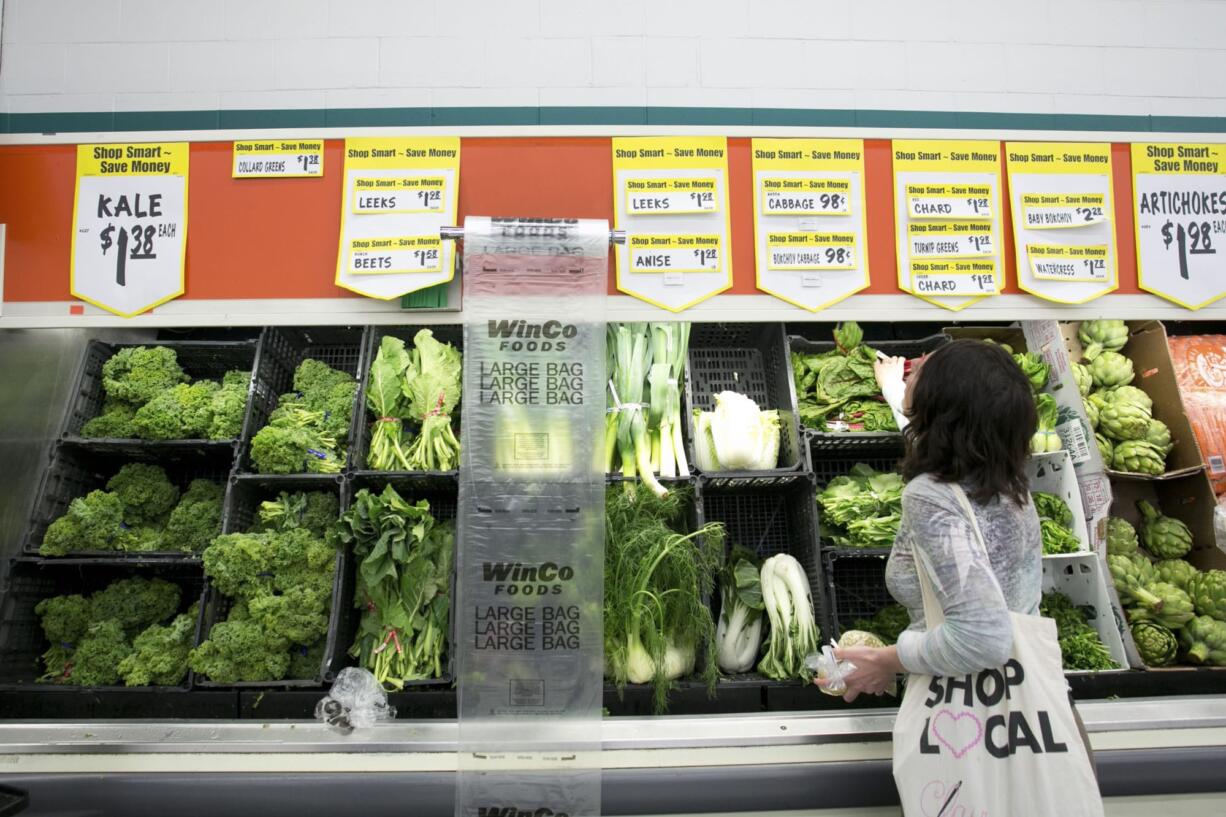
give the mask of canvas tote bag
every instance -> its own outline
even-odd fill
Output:
[[[910,675],[894,729],[893,772],[906,817],[1098,817],[1105,814],[1088,752],[1079,732],[1068,695],[1054,620],[1012,613],[1013,645],[1010,660],[1003,666],[964,676]],[[916,560],[928,628],[945,621],[926,565],[917,550]],[[987,549],[966,493],[955,485],[962,510],[971,521],[978,546]]]

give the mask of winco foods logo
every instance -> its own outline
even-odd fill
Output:
[[[483,581],[495,583],[494,595],[521,596],[559,595],[562,590],[562,583],[574,579],[574,569],[570,566],[547,562],[535,566],[504,562],[485,562],[482,566]]]
[[[517,319],[513,320],[489,320],[488,325],[489,338],[501,339],[499,351],[564,351],[567,345],[566,340],[577,336],[577,327],[572,324],[566,324],[553,320],[538,324]]]
[[[478,817],[569,817],[565,812],[556,812],[546,807],[541,807],[534,810],[530,809],[521,809],[511,806],[480,806],[478,810]]]

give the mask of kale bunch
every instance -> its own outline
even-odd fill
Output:
[[[358,384],[353,376],[313,359],[306,359],[296,369],[293,380],[293,392],[281,395],[277,407],[270,416],[267,424],[255,434],[251,444],[251,459],[258,473],[277,474],[316,473],[338,473],[345,463],[347,438]]]

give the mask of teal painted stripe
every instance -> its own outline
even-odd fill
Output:
[[[578,106],[492,107],[294,109],[34,113],[0,113],[0,133],[19,134],[89,132],[348,127],[421,127],[573,125],[621,126],[638,125],[674,126],[863,127],[893,129],[1017,130],[1226,133],[1226,116],[1195,117],[889,110],[692,107]]]

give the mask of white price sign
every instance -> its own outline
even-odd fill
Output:
[[[908,225],[908,231],[910,256],[914,258],[953,258],[994,256],[997,251],[993,234],[992,222],[914,222]]]
[[[629,248],[631,273],[656,273],[671,274],[693,272],[717,272],[722,266],[719,235],[636,235],[630,237]],[[669,283],[678,280],[666,277],[665,282]]]
[[[627,215],[661,215],[707,213],[715,213],[720,210],[716,194],[718,181],[713,177],[696,177],[692,178],[627,178],[625,185]]]

